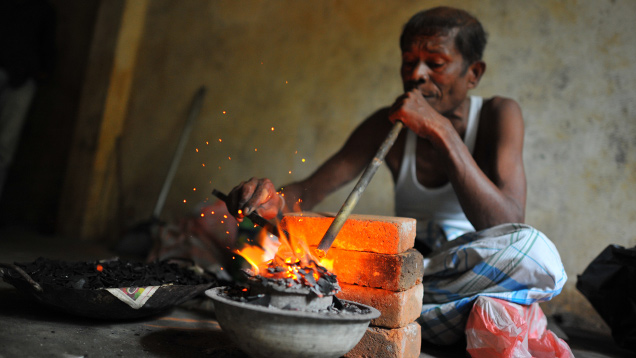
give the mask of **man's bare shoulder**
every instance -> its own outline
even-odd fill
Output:
[[[484,159],[490,157],[487,153],[504,148],[511,150],[510,148],[516,148],[515,151],[520,150],[519,145],[523,143],[524,131],[524,124],[520,106],[515,100],[504,97],[497,96],[484,100],[482,108],[476,146],[476,158]]]
[[[481,119],[493,125],[500,124],[500,121],[510,121],[522,123],[523,121],[521,109],[520,105],[513,99],[499,96],[495,96],[491,98],[485,99],[482,108]]]

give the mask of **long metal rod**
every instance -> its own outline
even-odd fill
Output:
[[[166,178],[164,182],[152,215],[152,219],[158,219],[162,210],[174,177],[177,171],[180,160],[186,146],[195,121],[199,113],[203,103],[203,99],[206,92],[205,86],[201,86],[195,95],[189,111],[187,120],[181,135],[179,142]]]
[[[403,123],[397,120],[386,138],[378,150],[375,157],[367,167],[350,194],[347,198],[322,239],[317,248],[317,255],[324,256],[333,243],[340,230],[353,210],[359,199],[379,167],[383,162],[385,157],[389,150],[393,145],[403,127]]]

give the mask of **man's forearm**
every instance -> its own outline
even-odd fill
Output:
[[[517,174],[518,180],[515,188],[499,187],[488,177],[478,165],[466,146],[465,146],[458,135],[454,138],[446,139],[446,144],[448,160],[447,169],[449,180],[453,186],[462,208],[468,219],[477,230],[483,229],[504,223],[517,222],[525,222],[525,205],[522,198],[515,197],[512,193],[517,193],[522,190],[525,196],[525,178],[522,173]]]

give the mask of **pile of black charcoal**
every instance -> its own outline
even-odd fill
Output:
[[[32,263],[15,263],[18,267],[22,268],[32,279],[40,284],[47,284],[76,289],[95,289],[129,287],[138,287],[157,286],[166,284],[183,285],[194,285],[216,283],[216,279],[213,275],[194,269],[193,265],[185,266],[174,262],[160,261],[146,263],[114,259],[116,260],[84,262],[70,262],[39,258]]]

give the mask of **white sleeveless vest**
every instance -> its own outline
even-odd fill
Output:
[[[466,217],[450,182],[438,188],[427,188],[418,182],[416,174],[416,151],[417,135],[409,130],[407,134],[403,158],[395,187],[395,206],[396,216],[416,218],[417,222],[417,236],[419,240],[425,240],[432,224],[439,226],[444,231],[447,240],[452,240],[461,235],[475,229]],[[476,96],[470,96],[470,107],[466,132],[464,136],[464,142],[472,155],[474,149],[479,123],[479,119],[483,98]]]

